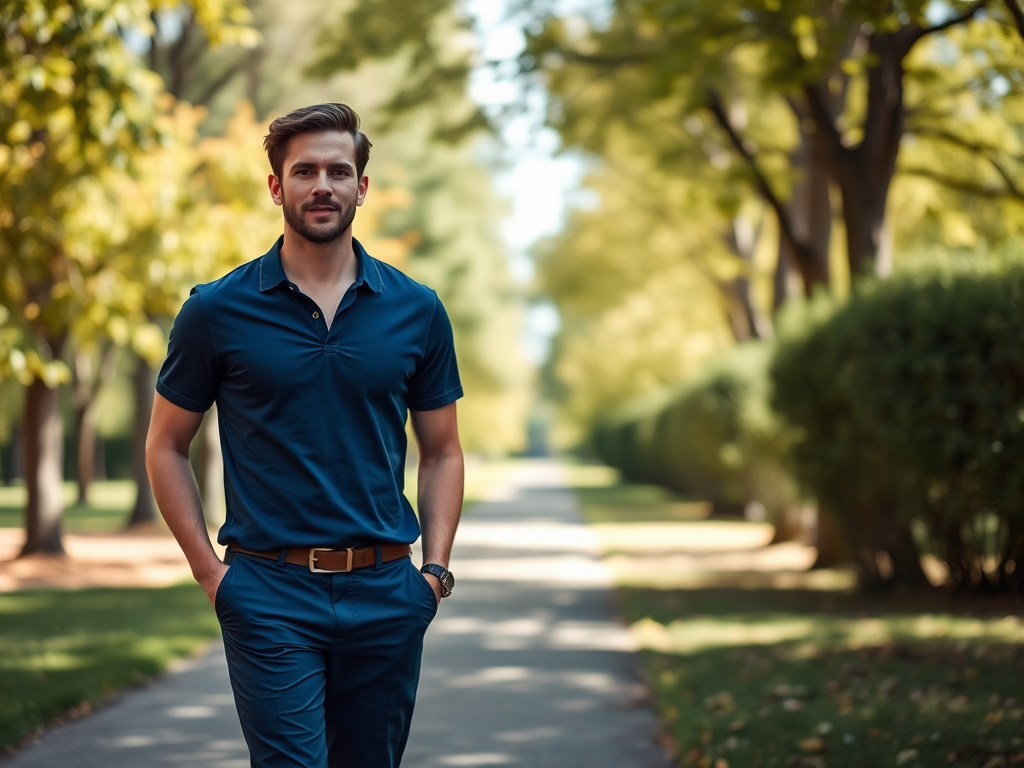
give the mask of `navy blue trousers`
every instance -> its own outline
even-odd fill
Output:
[[[398,768],[407,741],[419,676],[424,634],[438,607],[433,590],[408,557],[342,574],[311,573],[307,568],[236,553],[215,597],[235,701],[253,768]]]

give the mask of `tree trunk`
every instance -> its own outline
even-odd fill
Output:
[[[76,469],[78,488],[77,498],[79,504],[87,504],[89,486],[94,477],[96,440],[95,426],[91,406],[93,398],[92,377],[92,356],[81,350],[76,350],[74,357],[74,423],[76,447]]]
[[[835,513],[826,507],[819,506],[817,511],[816,542],[818,553],[813,568],[825,568],[847,563],[853,559],[853,554],[845,532]]]
[[[79,504],[88,504],[88,490],[95,477],[97,438],[94,420],[91,407],[76,407],[75,418],[77,489],[77,500]]]
[[[885,212],[891,173],[887,175],[884,169],[863,168],[859,172],[862,178],[848,178],[840,185],[843,201],[843,215],[846,232],[848,258],[851,280],[859,276],[874,275],[880,268],[884,271],[886,265],[879,263],[878,258],[883,245],[885,229]]]
[[[780,230],[778,263],[775,276],[773,306],[777,311],[792,294],[788,276],[796,269],[804,285],[804,295],[809,295],[815,285],[830,286],[830,273],[829,256],[832,227],[832,210],[828,178],[823,161],[807,133],[801,129],[799,145],[791,159],[793,166],[799,170],[800,177],[794,189],[788,210],[794,236],[798,241],[807,245],[807,252],[814,258],[800,271],[798,257],[789,241]]]
[[[133,379],[135,413],[132,444],[132,474],[137,486],[137,495],[135,504],[128,521],[128,527],[157,522],[157,509],[150,485],[146,469],[145,454],[146,442],[154,399],[155,372],[142,357],[137,357]]]
[[[907,587],[916,589],[931,586],[921,566],[919,550],[908,525],[904,523],[897,523],[890,543],[887,549],[893,566],[892,581],[897,587]]]
[[[40,553],[64,555],[62,539],[63,495],[63,426],[58,407],[58,389],[49,387],[41,380],[37,379],[27,388],[23,423],[25,474],[28,497],[25,512],[26,537],[21,555]]]
[[[97,476],[97,466],[101,456],[97,450],[97,437],[95,423],[94,403],[101,387],[113,378],[118,355],[117,348],[109,345],[101,351],[98,369],[94,373],[93,366],[94,360],[92,355],[81,350],[76,350],[74,358],[74,388],[73,397],[75,417],[76,463],[78,487],[78,503],[83,504],[87,503],[88,489],[91,483]]]
[[[755,229],[748,220],[737,216],[733,221],[727,240],[731,249],[743,263],[743,272],[724,286],[727,319],[736,341],[740,343],[752,339],[761,339],[772,335],[768,322],[754,304],[749,274],[752,270],[754,253],[756,247],[760,226]]]
[[[841,191],[851,280],[859,275],[874,274],[878,267],[876,262],[884,245],[885,219],[887,200],[905,126],[903,59],[908,50],[897,34],[878,33],[871,36],[869,47],[876,61],[867,69],[867,102],[863,127],[864,138],[853,151],[829,153],[833,157],[842,156],[834,175]]]
[[[21,424],[15,424],[11,431],[10,454],[10,459],[8,463],[4,468],[4,480],[6,484],[11,484],[17,479],[24,479],[24,447],[23,430]]]

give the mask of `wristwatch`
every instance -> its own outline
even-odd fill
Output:
[[[452,573],[441,565],[433,563],[423,564],[420,570],[420,573],[434,575],[439,581],[441,585],[441,597],[445,598],[451,595],[455,583],[455,579]]]

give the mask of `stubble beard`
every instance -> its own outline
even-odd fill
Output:
[[[350,227],[354,221],[355,211],[355,204],[340,204],[337,200],[320,198],[303,204],[289,205],[282,190],[282,206],[286,223],[301,237],[312,243],[323,244],[332,242],[340,238]],[[306,210],[315,205],[323,205],[328,204],[334,206],[339,213],[339,217],[336,223],[312,224],[305,219]]]

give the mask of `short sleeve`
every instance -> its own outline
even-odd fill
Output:
[[[423,356],[410,380],[408,407],[412,410],[422,411],[438,409],[455,401],[464,395],[458,371],[451,323],[443,306],[435,293],[433,311],[426,337]]]
[[[198,291],[194,288],[192,293],[181,308],[174,322],[169,339],[168,352],[157,379],[156,391],[178,407],[194,412],[206,412],[215,401],[219,382],[219,366],[213,337]]]

